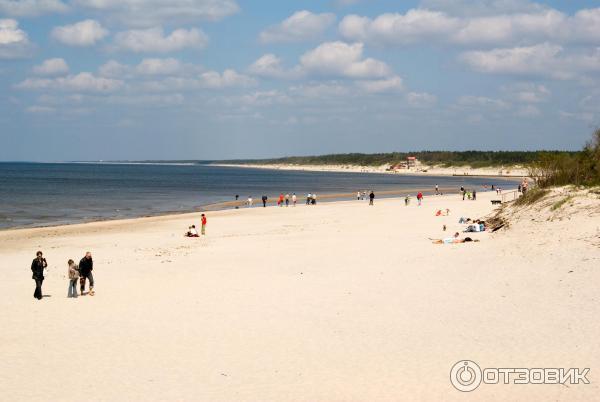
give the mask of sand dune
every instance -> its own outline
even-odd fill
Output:
[[[598,199],[582,196],[555,211],[530,209],[515,214],[509,230],[474,234],[479,244],[432,245],[428,237],[440,238],[465,227],[457,223],[459,216],[482,217],[492,212],[492,193],[480,193],[477,201],[463,201],[456,195],[427,197],[423,206],[404,206],[401,199],[377,200],[373,208],[364,201],[325,203],[315,206],[253,208],[210,213],[206,238],[188,239],[181,236],[188,225],[200,221],[196,214],[0,232],[0,306],[0,391],[5,401],[111,401],[140,400],[241,401],[465,401],[549,400],[592,401],[600,392],[599,300],[598,295],[600,247],[597,213]],[[591,367],[588,385],[483,385],[468,395],[454,389],[449,380],[450,366],[462,359],[471,359],[486,367]],[[86,250],[93,251],[97,296],[67,299],[66,260],[81,258]],[[33,300],[29,266],[37,248],[44,251],[50,266],[42,301]],[[434,217],[436,209],[449,208],[452,216]]]

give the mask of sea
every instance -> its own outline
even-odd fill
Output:
[[[354,194],[360,190],[411,192],[418,188],[431,194],[436,184],[443,188],[452,188],[457,192],[461,186],[480,190],[487,186],[516,187],[517,179],[510,181],[496,177],[400,175],[341,172],[315,172],[229,167],[194,164],[126,164],[104,163],[16,163],[0,163],[0,229],[52,226],[102,220],[129,218],[198,211],[208,208],[231,208],[237,193],[241,202],[251,195],[257,207],[263,194],[275,199],[280,193],[296,193],[301,201],[309,191],[320,196],[330,194]]]

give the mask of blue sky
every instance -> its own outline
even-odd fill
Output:
[[[390,1],[386,0],[278,1],[219,0],[0,0],[0,160],[224,159],[349,152],[378,152],[444,149],[458,150],[579,149],[600,122],[600,7],[597,1],[455,0]]]

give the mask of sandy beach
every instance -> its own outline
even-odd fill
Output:
[[[421,165],[417,168],[389,171],[389,165],[373,166],[347,165],[337,165],[333,164],[323,165],[319,165],[273,164],[233,164],[217,163],[212,165],[216,166],[282,170],[307,171],[333,172],[376,173],[398,175],[415,175],[438,176],[479,176],[502,177],[528,177],[529,174],[526,168],[522,166],[505,166],[499,167],[477,168],[469,166],[460,166],[448,167],[437,165]]]
[[[514,213],[508,230],[470,234],[480,243],[435,245],[427,238],[442,238],[463,229],[458,217],[480,218],[494,212],[490,200],[499,198],[492,192],[478,194],[478,201],[463,201],[458,195],[428,196],[421,207],[396,198],[377,199],[373,208],[364,201],[331,202],[312,206],[256,208],[210,212],[206,238],[190,239],[182,236],[189,224],[199,224],[199,214],[189,214],[0,232],[0,306],[0,393],[5,401],[124,401],[128,400],[245,401],[509,401],[524,400],[591,401],[600,393],[599,299],[598,294],[600,250],[599,203],[595,196],[577,197],[554,212],[547,205]],[[457,391],[449,381],[450,368],[459,360],[471,359],[483,367],[531,367],[590,368],[588,385],[482,385],[470,394]],[[97,295],[67,299],[67,258],[80,259],[87,250],[93,252]],[[28,267],[39,248],[50,263],[42,301],[33,300],[34,284]],[[451,216],[434,217],[437,209],[450,208]]]

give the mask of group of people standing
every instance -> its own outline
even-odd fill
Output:
[[[297,203],[297,197],[295,193],[293,193],[290,197],[290,194],[288,193],[284,195],[283,193],[280,193],[277,203],[278,207],[283,207],[284,203],[287,208],[291,203],[294,207],[295,207]]]
[[[88,251],[80,261],[78,266],[72,259],[67,260],[68,268],[67,274],[69,281],[68,292],[67,297],[78,297],[77,288],[77,282],[79,282],[80,288],[80,295],[85,295],[85,288],[86,282],[89,282],[89,290],[88,294],[92,297],[95,293],[94,290],[93,263],[92,254]],[[45,272],[48,266],[47,262],[43,255],[42,251],[37,251],[35,259],[31,263],[32,278],[35,282],[34,298],[40,300],[43,298],[42,285],[45,278]]]

